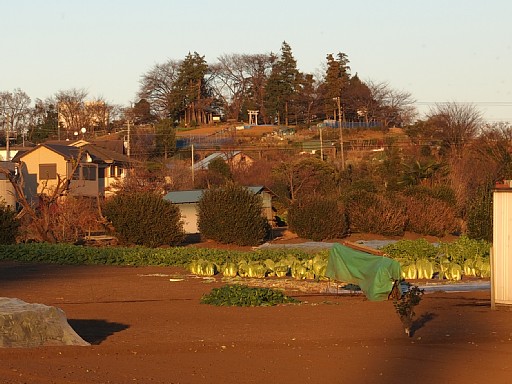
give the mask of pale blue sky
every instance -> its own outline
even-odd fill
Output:
[[[10,91],[21,87],[32,99],[53,96],[57,91],[73,88],[85,88],[91,97],[102,97],[111,103],[127,105],[136,99],[140,76],[157,63],[162,63],[169,59],[183,59],[187,53],[196,51],[212,64],[221,53],[279,53],[282,42],[288,41],[301,71],[313,73],[320,71],[328,53],[345,52],[348,56],[353,73],[357,72],[361,79],[388,82],[393,88],[410,92],[423,112],[431,103],[451,101],[475,103],[488,121],[512,121],[512,1],[506,0],[312,0],[262,0],[258,1],[228,0],[143,0],[0,0],[0,91]]]

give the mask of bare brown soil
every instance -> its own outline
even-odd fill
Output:
[[[418,307],[414,335],[407,337],[390,301],[369,303],[362,295],[340,295],[326,292],[326,282],[279,283],[287,293],[302,301],[299,305],[248,308],[218,307],[200,304],[200,296],[226,283],[221,277],[204,279],[196,277],[179,268],[155,267],[67,266],[23,264],[0,262],[0,295],[59,307],[64,310],[71,325],[92,346],[82,347],[45,347],[26,349],[0,349],[0,383],[18,383],[267,383],[509,383],[512,376],[512,312],[490,310],[490,292],[427,293]]]

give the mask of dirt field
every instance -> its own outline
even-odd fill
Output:
[[[225,283],[219,280],[197,278],[178,268],[32,265],[2,262],[0,266],[0,295],[59,307],[64,310],[72,327],[92,346],[84,347],[47,347],[28,349],[0,349],[0,383],[11,383],[303,383],[509,383],[512,376],[512,312],[490,310],[490,292],[428,293],[417,308],[417,328],[412,338],[406,337],[391,302],[368,302],[362,295],[346,296],[322,293],[327,283],[308,283],[303,290],[296,290],[290,285],[287,293],[302,301],[301,305],[249,308],[207,306],[199,303],[200,296]]]

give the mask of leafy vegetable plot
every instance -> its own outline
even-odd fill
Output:
[[[209,304],[219,306],[240,306],[244,307],[251,306],[271,306],[288,303],[298,303],[299,301],[291,297],[287,296],[282,292],[277,290],[266,288],[254,288],[237,284],[235,285],[227,285],[220,288],[215,288],[208,294],[203,295],[201,299],[201,304]]]

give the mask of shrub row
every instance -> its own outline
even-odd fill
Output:
[[[455,207],[451,202],[450,194],[444,190],[432,191],[422,188],[411,189],[403,194],[382,194],[364,189],[356,189],[352,188],[344,194],[343,198],[337,200],[329,197],[298,201],[290,206],[288,217],[290,229],[302,237],[317,241],[335,238],[340,238],[351,232],[355,233],[360,232],[371,233],[389,236],[401,236],[407,231],[425,235],[437,236],[441,237],[447,234],[456,232],[460,229]]]

